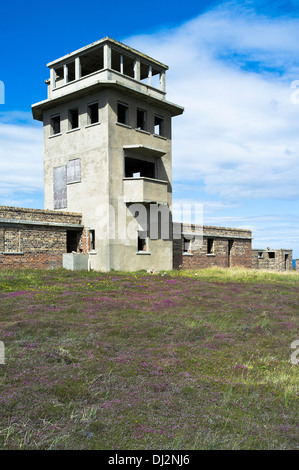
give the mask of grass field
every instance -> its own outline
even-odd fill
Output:
[[[250,271],[209,269],[196,272],[170,272],[151,275],[144,273],[86,273],[61,270],[51,271],[0,271],[0,339],[5,345],[5,364],[0,365],[0,449],[152,449],[156,450],[227,449],[298,449],[298,382],[299,366],[291,362],[291,343],[299,338],[299,273],[282,274]]]

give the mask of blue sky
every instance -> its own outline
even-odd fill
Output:
[[[119,40],[169,65],[167,80],[167,99],[185,107],[185,113],[173,120],[173,198],[175,203],[202,203],[204,207],[204,224],[248,228],[253,231],[253,248],[293,248],[295,257],[299,258],[299,221],[298,217],[299,187],[299,94],[295,80],[299,80],[299,1],[241,1],[235,2],[199,1],[130,2],[89,2],[82,9],[82,3],[75,0],[70,3],[63,1],[56,5],[42,2],[11,2],[1,6],[1,54],[0,79],[5,85],[5,104],[0,104],[0,205],[43,208],[42,133],[41,124],[32,120],[31,104],[47,98],[45,80],[49,74],[46,63],[106,36]]]

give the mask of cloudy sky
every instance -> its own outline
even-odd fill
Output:
[[[299,2],[260,2],[256,1],[236,2],[188,2],[186,8],[179,1],[148,3],[146,12],[134,2],[119,2],[103,7],[95,1],[92,18],[89,11],[78,11],[80,2],[74,2],[71,13],[66,2],[49,17],[48,9],[33,1],[27,10],[20,1],[20,8],[4,6],[4,40],[1,52],[3,58],[0,78],[5,84],[5,104],[0,104],[0,204],[43,208],[42,137],[42,126],[32,120],[30,105],[46,97],[45,79],[49,76],[45,63],[105,36],[113,37],[169,65],[167,80],[167,99],[184,107],[186,112],[173,120],[173,197],[176,204],[190,203],[203,204],[204,224],[248,228],[253,231],[253,248],[293,248],[295,257],[299,257],[299,224],[298,213],[299,189]],[[14,21],[13,33],[10,26],[13,17]]]

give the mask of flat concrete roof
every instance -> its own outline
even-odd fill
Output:
[[[145,60],[152,63],[165,70],[168,70],[168,66],[156,60],[151,57],[128,46],[122,43],[107,36],[101,39],[81,48],[74,51],[55,60],[48,63],[46,66],[50,68],[63,62],[65,62],[72,58],[73,58],[102,45],[109,43],[131,54],[136,55]]]

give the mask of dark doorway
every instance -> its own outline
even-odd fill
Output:
[[[228,243],[228,267],[232,266],[231,265],[231,258],[232,250],[234,242],[234,240],[229,240]]]
[[[288,262],[289,254],[285,254],[285,256],[284,269],[287,270],[288,264]]]
[[[71,231],[67,231],[67,253],[77,252],[78,250],[79,234],[78,232],[74,230],[69,230]]]

